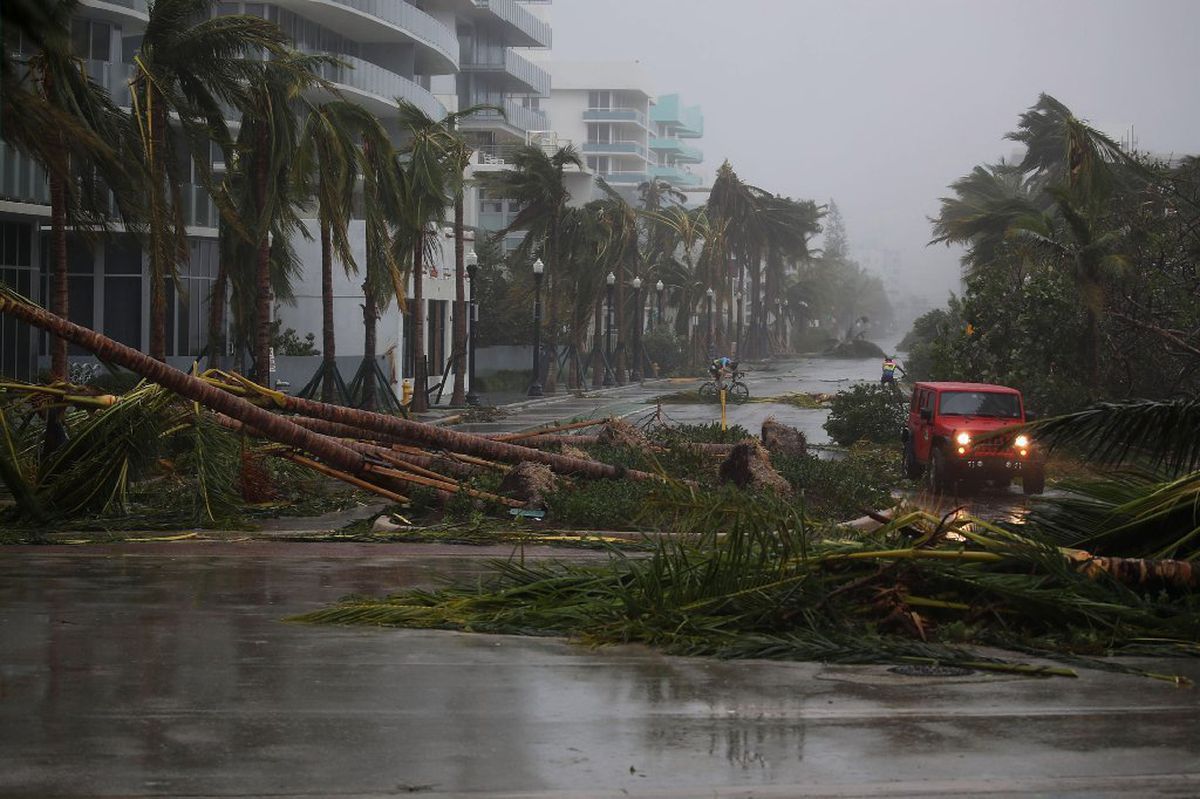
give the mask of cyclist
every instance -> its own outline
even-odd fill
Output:
[[[721,356],[713,360],[709,366],[709,371],[717,385],[718,389],[724,387],[724,379],[727,374],[731,375],[736,372],[737,362],[726,356]]]

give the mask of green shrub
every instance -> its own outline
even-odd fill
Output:
[[[620,530],[635,529],[648,506],[648,500],[658,488],[656,484],[640,481],[603,479],[599,480],[578,481],[572,485],[562,487],[547,498],[548,519],[554,524],[601,530]]]
[[[825,430],[838,444],[847,445],[863,440],[881,444],[898,444],[906,413],[906,398],[895,386],[876,384],[860,384],[847,391],[838,393],[831,401],[829,418],[824,425]]]
[[[652,362],[658,365],[660,377],[675,374],[682,369],[686,361],[686,348],[685,341],[664,325],[647,334],[643,338],[642,344],[647,357]]]
[[[900,462],[897,452],[871,447],[855,447],[844,460],[821,460],[813,456],[775,456],[772,460],[773,466],[799,492],[803,491],[807,511],[814,519],[842,521],[862,515],[864,511],[888,507],[892,504],[890,489],[900,479]]]

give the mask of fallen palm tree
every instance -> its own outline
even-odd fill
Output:
[[[1024,674],[1074,676],[1073,670],[982,655],[965,644],[988,645],[1059,662],[1138,674],[1185,684],[1186,679],[1096,657],[1110,654],[1199,655],[1200,620],[1192,593],[1196,576],[1175,564],[1140,563],[1133,582],[1127,566],[1051,546],[1030,537],[967,517],[944,519],[921,512],[899,514],[874,532],[811,528],[794,505],[767,505],[735,493],[697,495],[678,485],[663,492],[658,503],[675,511],[675,529],[701,534],[699,539],[673,538],[658,540],[651,558],[633,558],[614,551],[606,564],[498,562],[494,582],[433,591],[411,591],[379,600],[357,598],[298,618],[308,622],[453,629],[476,632],[565,635],[591,644],[642,642],[682,655],[811,660],[838,663],[933,663]],[[1154,589],[1141,594],[1134,589],[1144,584]]]
[[[393,501],[404,496],[397,491],[399,484],[420,484],[446,494],[475,491],[461,488],[456,478],[430,475],[429,465],[400,457],[398,464],[380,451],[350,445],[356,442],[439,450],[463,465],[540,462],[560,473],[589,478],[628,478],[638,480],[660,480],[654,474],[487,439],[387,415],[340,407],[288,396],[257,385],[241,376],[215,371],[199,376],[184,373],[100,334],[54,315],[5,288],[0,290],[0,311],[88,350],[107,363],[122,367],[167,390],[169,396],[188,400],[239,426],[238,431],[288,447],[287,458]],[[14,495],[27,496],[28,468],[13,468],[10,458],[0,452],[0,477],[15,485]],[[117,420],[130,405],[106,397],[88,404],[106,407],[103,416]],[[53,388],[41,390],[41,395],[87,399],[82,394]],[[479,498],[511,505],[502,498],[476,491]],[[130,470],[124,469],[119,483],[126,486]],[[40,518],[40,509],[31,515]]]

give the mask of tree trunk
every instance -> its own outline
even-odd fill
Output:
[[[452,356],[454,379],[452,396],[450,402],[451,407],[457,408],[466,407],[465,386],[465,371],[467,348],[467,322],[464,249],[464,198],[461,190],[456,194],[454,208],[455,259],[455,277],[456,289],[454,311]]]
[[[322,267],[322,361],[321,396],[323,402],[333,402],[335,396],[336,352],[333,292],[333,260],[330,224],[323,216],[320,222],[320,232]]]
[[[365,371],[364,377],[362,407],[369,411],[374,410],[376,403],[376,379],[374,368],[377,345],[377,327],[378,311],[369,280],[363,282],[364,298],[363,308],[364,330],[363,367]]]
[[[752,358],[761,358],[764,352],[763,342],[765,323],[761,293],[762,272],[760,259],[754,258],[750,264],[751,287],[750,291],[751,295],[750,345],[748,354]]]
[[[559,233],[560,211],[556,209],[552,221],[546,248],[547,260],[545,271],[545,281],[547,296],[549,324],[546,335],[546,363],[547,367],[546,378],[543,384],[543,391],[546,396],[556,393],[557,383],[557,354],[558,312],[557,283],[560,272],[558,262],[559,250],[558,241]]]
[[[427,379],[425,311],[423,292],[423,231],[418,231],[413,248],[413,267],[412,272],[414,309],[412,314],[414,343],[414,389],[410,407],[414,412],[423,412],[428,410]]]
[[[616,333],[616,341],[614,353],[614,378],[617,385],[626,385],[626,368],[628,361],[626,349],[625,304],[625,264],[622,259],[617,265],[615,290],[614,294]]]
[[[257,246],[256,261],[256,301],[255,358],[254,381],[270,388],[270,332],[271,324],[270,233],[263,231]],[[268,174],[266,152],[268,147],[267,132],[265,125],[260,125],[256,137],[255,171],[256,191],[260,215],[267,206]]]
[[[167,208],[164,153],[166,136],[167,116],[163,110],[163,101],[151,87],[146,93],[151,107],[148,117],[152,129],[150,133],[151,152],[150,161],[151,192],[150,235],[150,334],[149,348],[151,357],[165,364],[166,334],[166,300],[165,277],[171,266],[166,259],[175,249],[174,221],[168,219],[173,209]],[[164,237],[170,237],[172,241],[164,241]]]
[[[217,275],[211,290],[209,311],[207,348],[208,352],[208,363],[210,368],[223,368],[223,361],[225,346],[224,330],[225,326],[225,307],[228,274],[224,256],[220,254]]]
[[[603,295],[599,295],[596,300],[593,322],[592,371],[592,388],[602,387],[604,374],[604,354],[602,346],[602,315],[604,311]]]
[[[255,405],[96,332],[62,319],[39,307],[0,292],[0,313],[7,313],[33,326],[63,338],[93,353],[102,360],[125,368],[188,400],[193,401],[254,428],[273,441],[311,453],[335,468],[355,474],[365,472],[365,459],[359,454],[330,439],[299,427],[283,417]]]
[[[49,185],[51,204],[51,243],[50,251],[52,267],[51,310],[62,319],[69,319],[69,300],[66,219],[66,189],[63,179],[54,168],[49,173]],[[58,382],[66,382],[68,378],[68,341],[53,335],[50,339],[51,349],[51,380]]]

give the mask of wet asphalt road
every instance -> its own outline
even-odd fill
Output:
[[[0,555],[0,795],[11,796],[661,796],[1193,796],[1200,793],[1200,692],[1127,676],[1085,671],[1078,679],[1039,680],[977,674],[952,678],[900,677],[881,668],[764,662],[722,662],[662,656],[635,646],[592,650],[557,640],[406,630],[304,626],[283,620],[351,593],[381,594],[404,587],[434,585],[441,574],[467,579],[486,570],[478,551],[437,545],[186,543],[111,547],[10,547]],[[1200,679],[1200,662],[1156,663]]]

